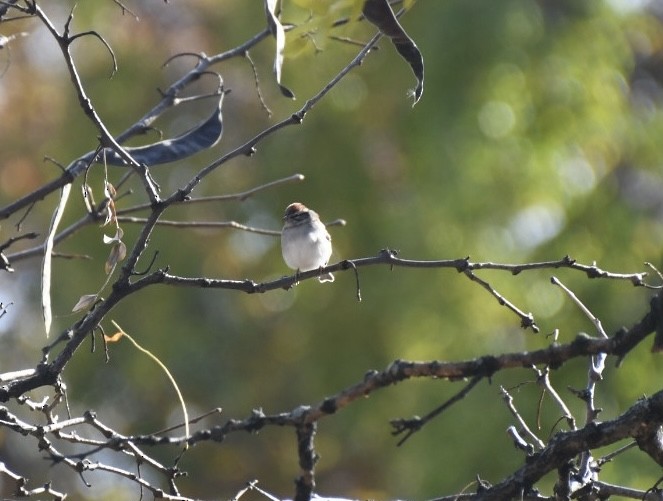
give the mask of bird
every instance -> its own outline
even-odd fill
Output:
[[[314,270],[326,266],[332,253],[331,236],[315,211],[308,208],[300,202],[294,202],[287,206],[283,219],[284,224],[281,236],[282,255],[286,264],[297,272]],[[317,278],[321,283],[334,281],[334,276],[329,272]]]

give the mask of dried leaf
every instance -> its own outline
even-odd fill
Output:
[[[109,244],[120,242],[123,236],[123,231],[120,227],[116,227],[116,234],[112,237],[110,237],[104,234],[103,237],[103,243],[108,245]]]
[[[124,242],[119,242],[118,246],[117,244],[118,250],[118,261],[123,261],[126,257],[127,252],[127,248]]]
[[[81,296],[81,297],[73,308],[71,312],[76,312],[87,309],[93,305],[96,301],[99,295],[96,294],[89,294]]]
[[[265,0],[265,11],[269,28],[276,41],[276,51],[274,61],[274,70],[276,81],[283,95],[294,100],[295,96],[291,90],[281,84],[282,66],[283,66],[285,45],[285,31],[279,19],[280,7],[280,0]]]
[[[395,47],[399,53],[409,64],[417,80],[417,86],[413,92],[414,101],[413,106],[418,102],[423,92],[424,74],[424,64],[422,55],[415,43],[407,34],[399,23],[390,6],[388,0],[365,0],[362,12],[368,21],[378,27],[381,33],[390,38]]]
[[[112,222],[117,222],[117,214],[115,204],[112,199],[107,199],[106,212],[105,219],[101,226],[102,227],[106,226]]]
[[[220,140],[223,131],[222,114],[223,91],[219,95],[218,106],[209,118],[197,126],[178,137],[157,142],[149,145],[137,147],[126,147],[123,149],[133,157],[138,163],[150,166],[177,161],[214,146]],[[109,148],[104,150],[104,155],[99,155],[98,158],[105,159],[106,163],[113,165],[126,165],[126,162],[113,150]]]
[[[117,263],[123,260],[126,256],[126,245],[120,241],[113,246],[106,261],[104,266],[106,274],[110,274],[113,270]]]
[[[117,193],[116,190],[113,185],[109,182],[105,182],[104,185],[104,193],[106,197],[110,199],[114,199]]]
[[[91,187],[87,183],[83,183],[81,187],[83,199],[88,213],[94,213],[94,205],[95,205],[93,193]]]
[[[119,341],[124,335],[125,334],[121,331],[120,331],[110,336],[104,335],[104,340],[108,343],[114,343]]]
[[[52,254],[54,243],[54,239],[71,191],[72,184],[68,184],[62,187],[59,202],[53,214],[48,234],[44,246],[44,256],[42,264],[41,285],[41,289],[42,309],[46,334],[48,336],[52,322],[51,296],[50,292],[51,286],[52,262]]]

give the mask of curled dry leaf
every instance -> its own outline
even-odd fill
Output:
[[[116,227],[116,234],[112,237],[110,237],[104,234],[103,236],[103,240],[104,244],[110,244],[117,243],[121,242],[121,240],[123,236],[123,231],[120,227]]]
[[[280,7],[280,0],[265,0],[265,11],[269,28],[276,41],[276,49],[274,61],[274,72],[277,83],[283,95],[294,100],[295,94],[289,89],[281,84],[282,66],[283,66],[285,45],[285,31],[279,19]]]
[[[86,209],[89,214],[93,214],[95,204],[92,190],[88,183],[83,183],[81,187],[83,199]]]
[[[380,32],[385,36],[389,37],[397,50],[410,66],[417,80],[417,86],[412,92],[414,99],[413,106],[418,102],[423,92],[424,76],[424,64],[422,55],[415,43],[407,34],[398,21],[389,4],[388,0],[365,0],[362,12],[367,20],[379,28]]]
[[[106,181],[105,184],[104,193],[107,198],[114,199],[117,193],[115,188],[114,187],[110,182]]]
[[[120,241],[113,246],[104,266],[106,274],[110,274],[114,268],[117,264],[119,262],[125,259],[127,251],[126,245]]]
[[[117,216],[115,204],[113,199],[107,199],[108,201],[106,205],[106,212],[105,219],[101,226],[106,226],[112,222],[115,222]]]
[[[119,331],[114,334],[110,336],[106,335],[104,335],[104,340],[108,343],[113,343],[117,342],[122,338],[124,334],[123,331]]]
[[[81,296],[81,297],[71,311],[74,313],[87,309],[94,305],[98,298],[97,294],[89,294]]]

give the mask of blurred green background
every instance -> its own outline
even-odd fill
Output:
[[[420,0],[401,20],[421,50],[427,67],[424,95],[414,109],[406,93],[416,82],[388,40],[354,70],[297,126],[286,128],[260,142],[253,158],[238,157],[219,168],[196,189],[194,196],[235,193],[299,172],[306,180],[263,192],[247,200],[173,208],[166,219],[239,222],[278,231],[285,205],[298,200],[317,210],[325,221],[343,217],[348,226],[331,228],[336,260],[372,256],[384,248],[397,249],[405,258],[516,262],[559,259],[565,255],[616,272],[645,272],[644,261],[660,266],[663,237],[663,11],[657,1]],[[307,280],[292,290],[252,296],[229,291],[152,287],[120,304],[103,324],[109,332],[111,317],[166,364],[182,389],[192,416],[222,406],[223,415],[202,420],[197,429],[248,416],[255,407],[272,414],[319,401],[362,379],[367,370],[385,368],[393,359],[456,360],[548,346],[555,328],[565,343],[582,331],[595,335],[593,325],[549,280],[554,273],[600,318],[609,334],[640,319],[652,293],[624,282],[589,280],[579,272],[558,269],[524,273],[484,272],[478,274],[538,322],[540,335],[519,329],[519,319],[456,271],[372,267],[360,269],[362,303],[356,302],[354,274],[340,272],[331,286]],[[457,492],[479,476],[496,483],[524,462],[504,431],[513,422],[498,390],[535,379],[530,370],[500,372],[397,449],[388,420],[425,414],[462,388],[459,382],[413,380],[378,392],[318,424],[318,493],[366,499],[424,499]],[[111,132],[120,133],[160,100],[159,92],[195,64],[193,58],[179,58],[163,69],[160,64],[178,52],[220,53],[241,44],[265,27],[262,2],[200,0],[168,3],[155,0],[127,3],[141,20],[123,14],[114,2],[77,2],[73,26],[76,31],[97,30],[114,49],[120,69],[112,79],[108,51],[93,37],[77,40],[73,53],[91,100]],[[48,155],[64,165],[95,147],[96,132],[80,109],[56,44],[36,19],[0,23],[0,36],[25,32],[0,51],[0,202],[3,206],[58,175],[58,168],[41,160]],[[207,164],[298,109],[352,59],[360,48],[329,36],[367,41],[376,29],[356,21],[331,30],[327,23],[353,11],[354,2],[318,2],[311,18],[311,2],[284,0],[283,22],[305,23],[288,36],[283,82],[298,96],[294,102],[281,97],[272,75],[273,40],[268,39],[250,51],[270,117],[260,104],[250,63],[240,58],[216,66],[230,91],[224,106],[225,134],[212,151],[152,171],[167,196]],[[64,372],[73,414],[94,408],[106,424],[125,434],[150,433],[182,420],[172,387],[157,366],[126,342],[112,345],[107,365],[99,341],[93,354],[86,342]],[[191,475],[180,482],[183,495],[231,499],[250,479],[279,497],[291,496],[298,471],[294,430],[269,428],[257,435],[233,434],[222,444],[198,444],[180,463]],[[288,274],[277,238],[229,230],[156,229],[142,265],[158,250],[156,265],[178,275],[262,281]],[[35,366],[45,342],[39,307],[39,259],[14,262],[16,273],[0,275],[0,302],[15,302],[0,321],[0,372]],[[54,488],[71,492],[75,499],[125,499],[138,497],[136,486],[104,473],[86,474],[91,490],[69,471],[40,459],[36,441],[0,431],[0,459],[38,485],[57,477]],[[68,313],[81,295],[96,292],[104,282],[102,233],[113,233],[92,224],[56,248],[61,253],[89,255],[91,260],[57,260],[53,281],[56,334],[81,316]],[[660,358],[649,354],[649,345],[637,348],[617,370],[611,360],[596,394],[602,420],[615,417],[642,395],[659,390]],[[660,468],[633,449],[605,467],[600,479],[647,490],[660,476]],[[553,373],[551,379],[582,424],[585,409],[565,388],[586,386],[587,360],[578,360]],[[156,125],[170,138],[209,114],[210,100],[171,110]],[[52,196],[35,206],[21,228],[45,235],[56,198]],[[535,426],[539,389],[531,383],[512,390],[520,412]],[[561,413],[549,400],[544,400],[540,436],[546,440]],[[75,2],[61,0],[42,6],[60,28]],[[83,214],[78,179],[62,227]],[[141,185],[134,180],[132,193],[117,202],[120,209],[144,202]],[[101,167],[94,168],[88,179],[98,199],[103,195]],[[2,242],[15,235],[20,213],[2,224]],[[203,78],[188,93],[213,92],[217,81]],[[178,449],[149,451],[164,462],[172,461]],[[131,247],[138,227],[125,224],[125,242]],[[0,476],[0,494],[11,495],[12,484]],[[124,169],[110,168],[111,180],[121,179]],[[154,141],[154,133],[131,144]],[[23,241],[9,252],[35,244]]]

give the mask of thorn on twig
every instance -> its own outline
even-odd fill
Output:
[[[62,42],[67,46],[71,45],[74,40],[86,36],[92,36],[100,40],[109,53],[112,59],[112,69],[109,78],[111,78],[117,73],[118,69],[117,60],[113,50],[109,44],[102,35],[95,31],[91,30],[83,32],[70,36],[69,33],[69,25],[72,18],[73,20],[73,10],[67,22],[65,29],[65,33],[62,38]]]
[[[401,446],[407,439],[422,428],[426,424],[444,411],[452,405],[462,399],[483,379],[483,375],[477,375],[470,380],[464,387],[449,399],[422,418],[418,416],[408,419],[401,419],[389,421],[393,428],[392,435],[397,435],[407,431],[407,433],[396,445]]]
[[[403,444],[409,437],[420,429],[425,423],[423,419],[418,416],[414,416],[409,419],[403,419],[391,420],[390,423],[394,429],[391,434],[395,436],[407,431],[407,434],[396,444],[399,446]]]
[[[585,403],[589,401],[590,395],[587,389],[581,389],[581,390],[568,386],[567,389],[578,398]]]
[[[562,261],[564,265],[568,266],[572,265],[576,263],[576,260],[568,255],[565,255],[562,259]]]
[[[62,173],[66,173],[66,167],[59,162],[53,158],[49,156],[45,156],[43,159],[44,162],[49,162],[55,165],[60,169]]]
[[[18,221],[15,226],[16,231],[20,232],[23,223],[27,218],[36,204],[36,202],[34,202],[30,204],[30,205],[26,210],[24,214],[22,215]]]
[[[162,64],[162,68],[167,67],[171,62],[177,58],[183,57],[187,56],[197,58],[199,62],[207,59],[207,55],[203,53],[197,54],[199,53],[187,52],[183,52],[174,55],[170,57]]]
[[[123,15],[128,14],[132,16],[135,20],[135,21],[139,21],[139,17],[119,0],[112,0],[120,7],[122,14]]]
[[[132,275],[135,276],[143,276],[149,273],[153,266],[159,254],[159,250],[156,250],[153,255],[152,259],[145,270],[141,272],[133,272]]]
[[[358,302],[361,302],[362,300],[360,285],[360,282],[358,270],[356,266],[352,261],[348,260],[346,260],[343,264],[348,266],[346,267],[350,267],[354,270],[356,281],[356,297]]]

